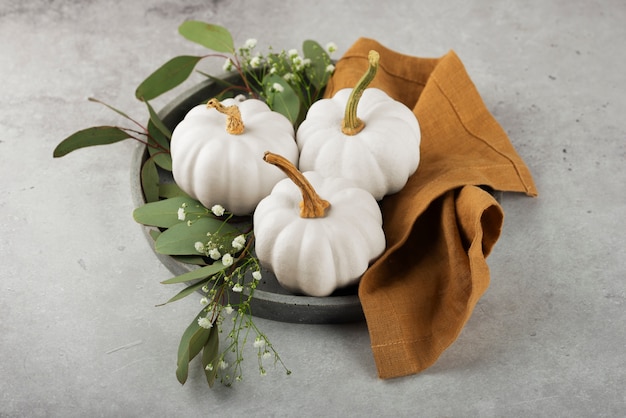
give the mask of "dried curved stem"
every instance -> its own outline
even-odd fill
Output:
[[[214,98],[207,101],[207,108],[214,108],[219,112],[227,116],[226,127],[226,131],[231,134],[238,135],[244,133],[244,125],[239,108],[235,105],[225,106],[216,99]]]
[[[283,156],[266,151],[263,158],[267,162],[279,168],[296,184],[301,191],[303,199],[300,205],[300,216],[303,218],[320,218],[325,216],[327,210],[330,206],[329,202],[321,198],[306,178],[296,167],[296,166]]]

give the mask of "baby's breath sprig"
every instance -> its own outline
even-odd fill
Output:
[[[245,93],[251,97],[263,100],[274,110],[281,112],[286,116],[296,125],[301,121],[309,107],[322,96],[325,87],[335,68],[330,55],[337,50],[336,45],[330,41],[324,49],[317,42],[309,40],[304,42],[302,55],[297,49],[274,51],[270,45],[266,54],[256,51],[257,40],[253,38],[247,40],[244,44],[233,51],[232,55],[226,56],[222,69],[227,72],[236,71],[242,79],[243,86],[228,86],[223,92],[236,91]]]
[[[267,371],[263,361],[273,358],[275,364],[280,364],[288,374],[292,373],[287,368],[267,337],[254,323],[251,308],[251,302],[256,288],[262,277],[261,268],[257,259],[252,252],[254,238],[251,229],[233,237],[232,232],[220,233],[220,228],[214,232],[208,232],[206,241],[197,241],[194,246],[198,253],[215,261],[220,261],[224,268],[206,279],[200,289],[202,294],[199,302],[204,306],[197,318],[197,325],[202,329],[223,334],[228,329],[223,350],[215,350],[210,361],[205,361],[203,365],[208,375],[219,379],[222,384],[229,385],[243,378],[242,363],[244,359],[244,349],[252,332],[254,337],[254,346],[258,351],[259,374],[265,375]],[[214,205],[210,211],[213,216],[223,219],[224,226],[234,217],[220,205]],[[187,206],[181,206],[176,214],[186,213]],[[227,324],[230,318],[230,329]]]

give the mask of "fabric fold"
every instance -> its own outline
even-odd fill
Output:
[[[387,240],[387,250],[363,275],[359,288],[359,295],[366,319],[378,372],[381,378],[390,378],[419,372],[433,364],[458,336],[470,316],[475,305],[489,285],[489,270],[485,260],[500,235],[503,219],[502,210],[498,203],[484,188],[525,193],[535,197],[537,193],[530,171],[515,150],[506,134],[487,109],[457,55],[452,51],[440,58],[420,58],[397,53],[370,39],[360,38],[338,62],[325,94],[328,98],[340,89],[353,87],[366,69],[368,52],[373,49],[380,53],[379,71],[371,86],[381,89],[413,110],[419,122],[422,133],[421,161],[418,169],[401,191],[382,200],[383,224]]]

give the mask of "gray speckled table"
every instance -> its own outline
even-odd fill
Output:
[[[384,6],[372,1],[125,1],[3,0],[0,4],[0,73],[3,89],[0,104],[0,251],[3,263],[0,278],[0,416],[55,417],[112,416],[230,416],[256,414],[263,416],[481,416],[618,417],[626,415],[626,292],[626,193],[625,65],[626,8],[621,1],[396,1]],[[154,305],[171,297],[173,289],[158,283],[171,275],[158,261],[132,217],[129,171],[134,142],[82,150],[56,161],[51,152],[62,138],[83,127],[121,122],[117,115],[86,99],[94,96],[144,119],[145,107],[133,98],[134,89],[144,77],[170,57],[201,50],[178,36],[176,27],[186,19],[207,20],[230,28],[238,43],[257,37],[261,47],[298,48],[306,38],[338,44],[338,58],[360,35],[374,38],[390,48],[416,56],[441,56],[452,48],[460,56],[483,98],[533,172],[541,196],[535,199],[507,193],[501,198],[506,217],[502,236],[489,259],[492,283],[460,337],[433,367],[418,375],[386,381],[377,379],[365,324],[305,325],[258,320],[294,374],[287,376],[275,369],[264,377],[258,376],[253,352],[244,366],[244,381],[234,387],[207,389],[201,372],[194,367],[184,388],[175,380],[175,354],[182,328],[199,308],[194,298],[158,308]],[[167,103],[167,96],[154,103],[157,108]]]

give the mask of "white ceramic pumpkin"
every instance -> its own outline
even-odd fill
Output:
[[[285,179],[276,184],[270,195],[263,199],[258,205],[253,218],[256,254],[261,264],[272,271],[281,285],[292,292],[315,296],[328,296],[337,289],[357,282],[369,266],[385,249],[385,238],[382,226],[382,215],[377,202],[370,193],[356,186],[349,179],[324,177],[316,172],[300,173],[295,166],[281,156],[266,152],[265,160],[285,171],[289,179]]]
[[[366,88],[375,76],[378,65],[378,54],[374,51],[370,51],[370,64],[367,72],[354,89],[341,89],[332,98],[319,100],[310,107],[304,120],[298,129],[296,137],[300,152],[299,167],[301,171],[317,171],[323,175],[349,178],[368,191],[378,200],[403,188],[409,178],[417,169],[420,159],[421,132],[416,116],[407,106],[393,99],[380,89]]]
[[[181,189],[208,208],[218,204],[236,215],[244,215],[253,212],[259,201],[270,193],[274,185],[286,175],[267,164],[262,159],[265,151],[269,149],[280,153],[292,162],[297,163],[298,157],[298,149],[295,142],[293,126],[285,116],[271,110],[262,100],[250,99],[240,102],[230,98],[220,102],[212,98],[207,105],[199,105],[190,110],[173,131],[171,143],[172,169],[174,180]]]

